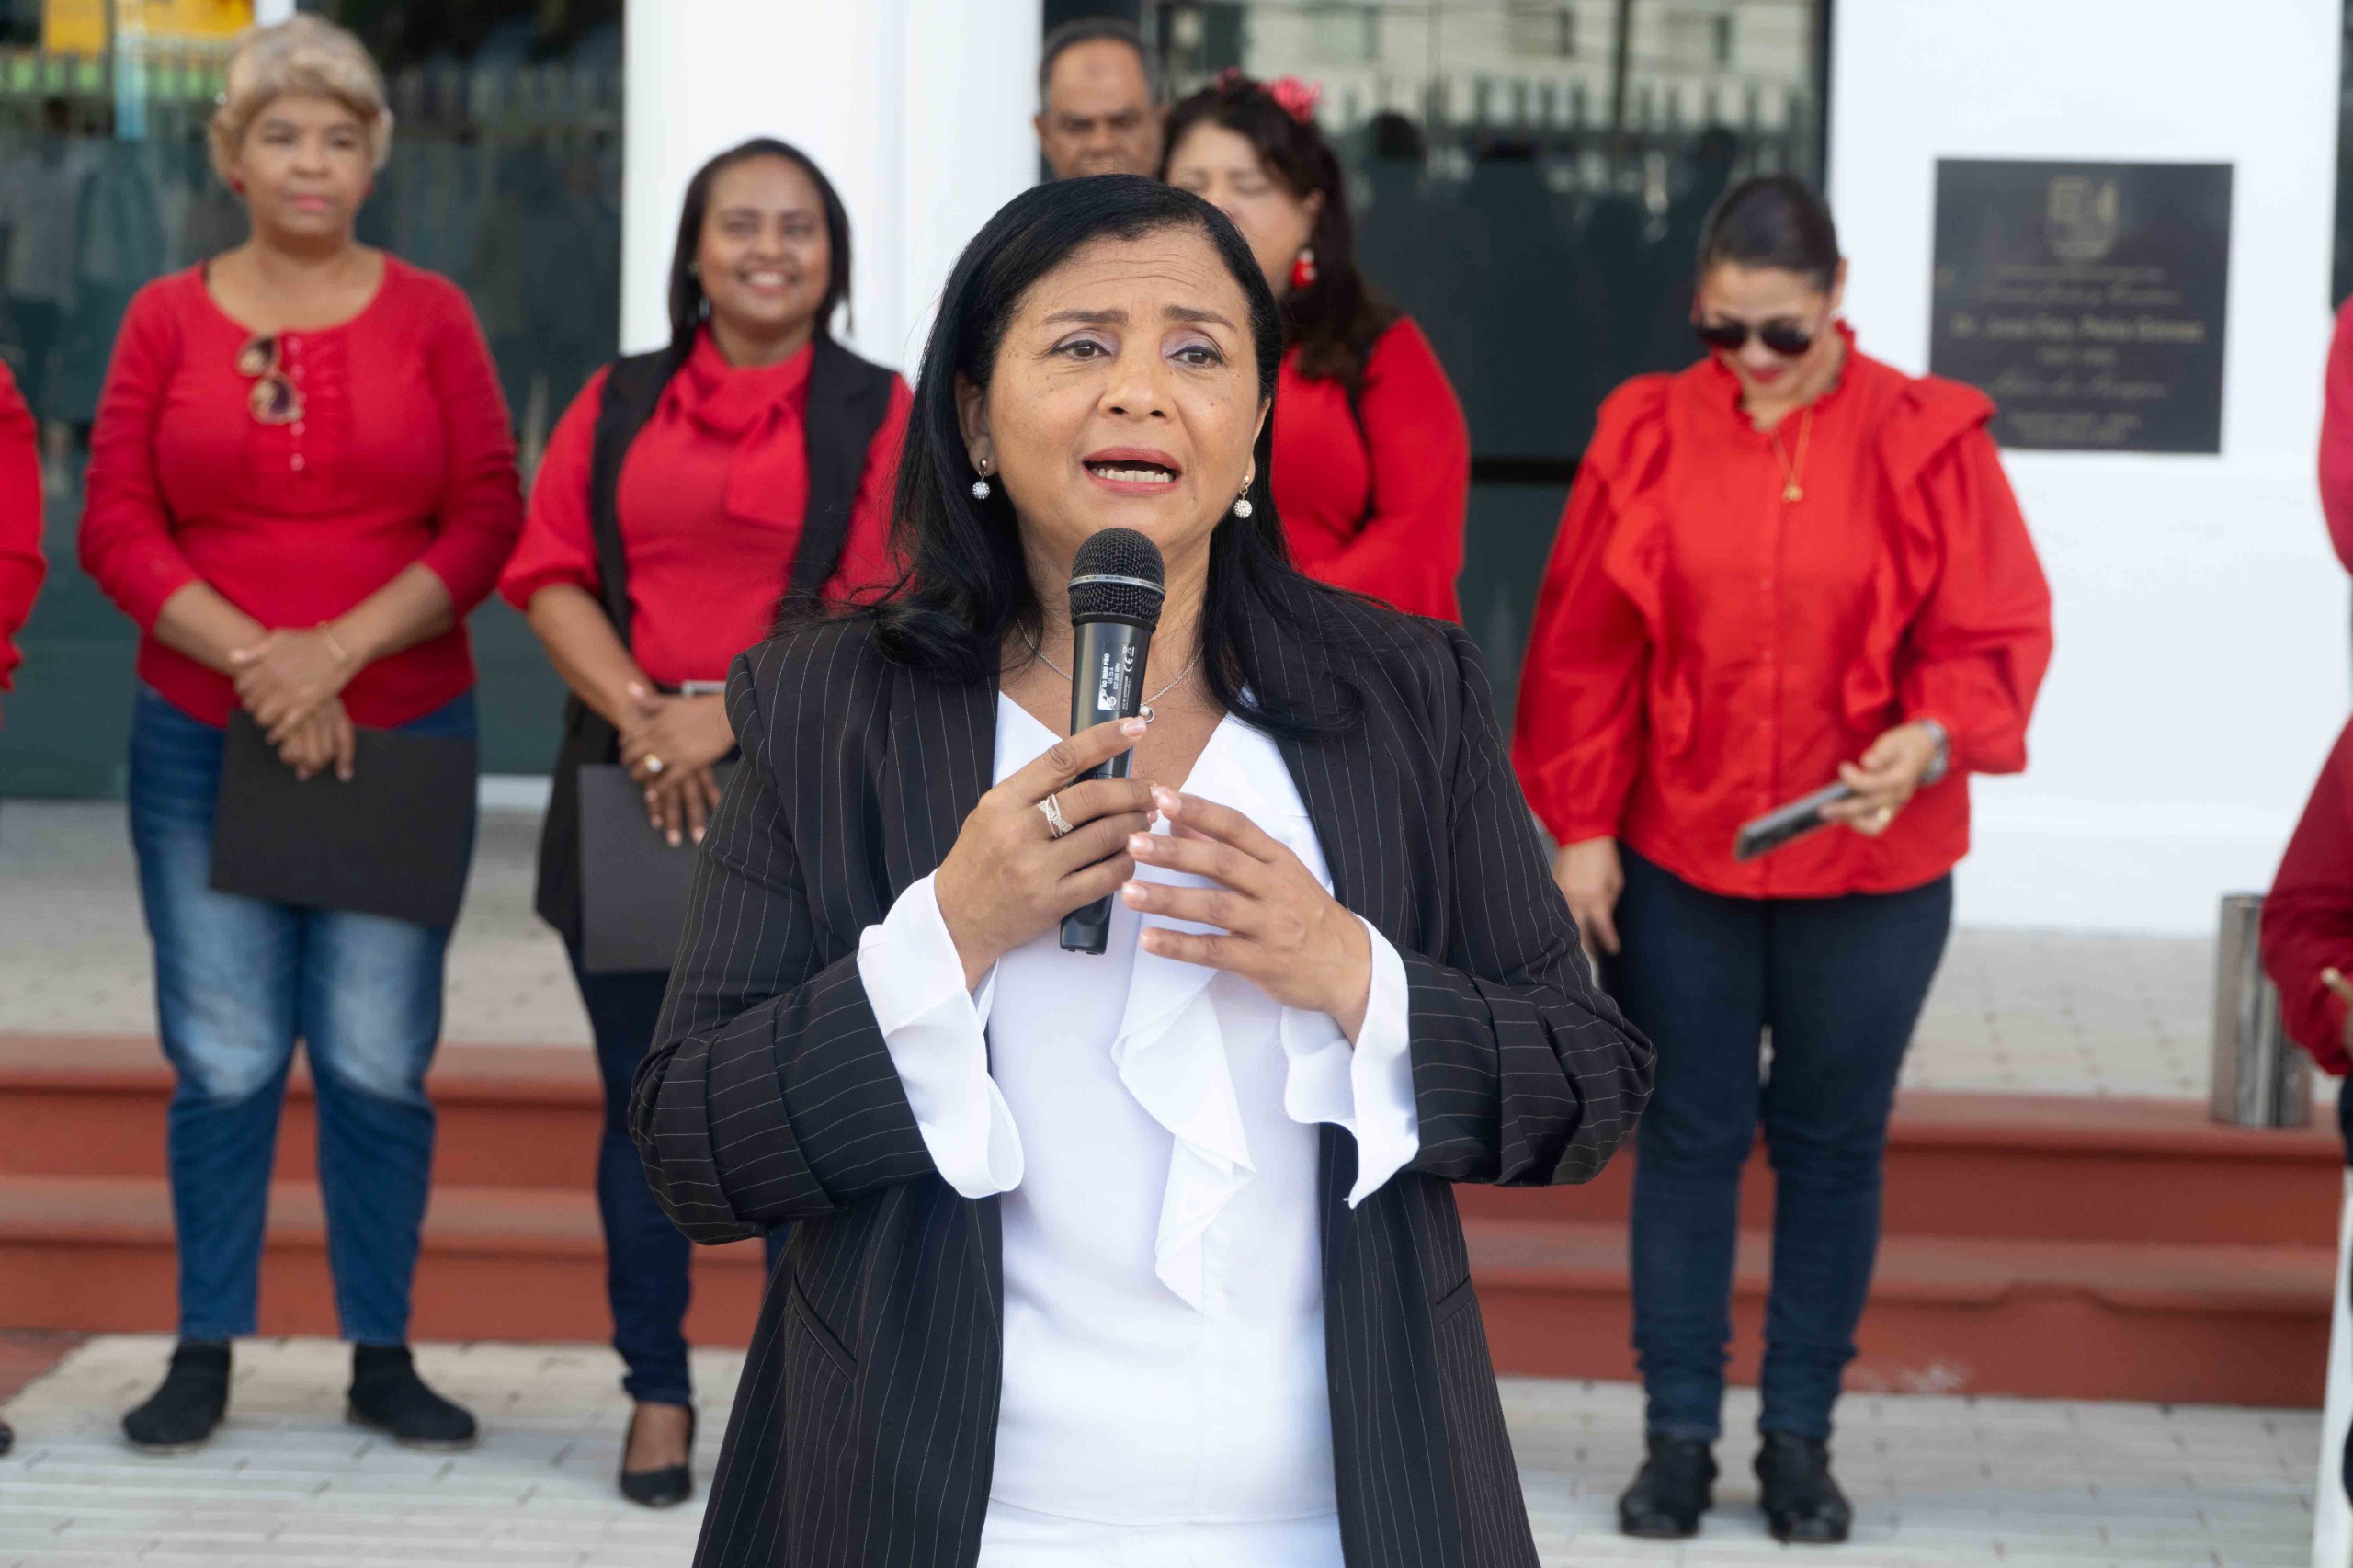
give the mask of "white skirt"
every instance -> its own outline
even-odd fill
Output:
[[[1291,1520],[1130,1526],[1065,1518],[1026,1510],[992,1499],[985,1518],[977,1568],[1344,1568],[1336,1513]]]

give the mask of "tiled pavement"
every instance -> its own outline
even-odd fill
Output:
[[[506,1346],[427,1346],[420,1352],[426,1374],[484,1417],[485,1439],[474,1452],[454,1456],[401,1451],[340,1422],[344,1350],[322,1340],[268,1341],[241,1345],[232,1421],[207,1450],[177,1459],[145,1459],[121,1446],[114,1417],[153,1383],[166,1348],[159,1337],[117,1336],[90,1341],[6,1409],[21,1432],[17,1457],[0,1462],[0,1568],[216,1568],[232,1563],[283,1568],[685,1568],[698,1525],[695,1509],[652,1515],[620,1503],[610,1486],[624,1406],[615,1389],[618,1364],[603,1349]],[[1860,1514],[1856,1541],[1844,1551],[1789,1553],[1766,1538],[1747,1473],[1748,1440],[1727,1442],[1721,1505],[1700,1540],[1684,1545],[1625,1541],[1612,1529],[1612,1501],[1639,1451],[1639,1395],[1628,1385],[1507,1380],[1502,1392],[1546,1564],[1684,1563],[1695,1568],[1804,1560],[1854,1568],[1899,1564],[2205,1565],[2278,1568],[2308,1561],[2315,1414],[1861,1395],[1846,1404],[1837,1457]],[[698,1470],[708,1475],[739,1357],[699,1351],[695,1371],[707,1400]],[[1739,1433],[1754,1416],[1753,1395],[1734,1393],[1727,1421]]]
[[[1906,1066],[1905,1086],[1956,1090],[2203,1097],[2206,1089],[2212,945],[2195,940],[1962,930],[1956,934]],[[8,801],[0,813],[0,1030],[153,1034],[148,949],[119,805]],[[446,1038],[451,1041],[585,1046],[590,1038],[559,945],[529,912],[538,818],[520,812],[487,812],[463,915],[451,951]]]

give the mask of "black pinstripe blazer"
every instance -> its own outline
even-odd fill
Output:
[[[849,620],[774,640],[735,662],[727,699],[745,759],[708,836],[663,1022],[636,1083],[632,1125],[656,1193],[689,1236],[719,1242],[798,1221],[764,1303],[710,1495],[699,1568],[967,1568],[976,1561],[992,1472],[1001,1358],[1001,1226],[996,1199],[962,1199],[936,1173],[876,1024],[855,962],[858,938],[907,885],[937,868],[994,773],[995,687],[944,687],[883,658],[866,623]],[[1338,898],[1382,931],[1405,962],[1421,1147],[1413,1163],[1352,1211],[1353,1140],[1324,1126],[1319,1194],[1337,1505],[1350,1568],[1533,1568],[1536,1560],[1449,1184],[1538,1185],[1589,1179],[1631,1127],[1652,1083],[1652,1051],[1593,983],[1501,744],[1483,667],[1462,631],[1300,585],[1295,624],[1257,632],[1267,695],[1313,709],[1340,665],[1362,696],[1362,724],[1342,739],[1280,746],[1324,846]]]

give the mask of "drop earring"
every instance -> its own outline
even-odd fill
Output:
[[[976,477],[970,487],[972,494],[976,501],[985,501],[991,495],[992,488],[986,477],[988,464],[984,458],[974,465],[980,477]]]
[[[1296,256],[1290,271],[1290,286],[1293,290],[1302,290],[1313,285],[1317,279],[1318,274],[1314,254],[1312,247],[1302,247]]]
[[[1248,486],[1246,483],[1243,494],[1238,496],[1232,508],[1233,515],[1238,518],[1246,519],[1253,515],[1255,508],[1247,494]]]

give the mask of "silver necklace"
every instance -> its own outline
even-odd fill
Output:
[[[1175,678],[1145,700],[1140,707],[1139,716],[1150,724],[1156,717],[1153,704],[1180,685],[1189,676],[1199,663],[1201,653],[1198,648],[1194,657]],[[1044,653],[1041,646],[1035,638],[1025,633],[1025,639],[1032,654],[1067,682],[1073,681],[1074,677]]]

